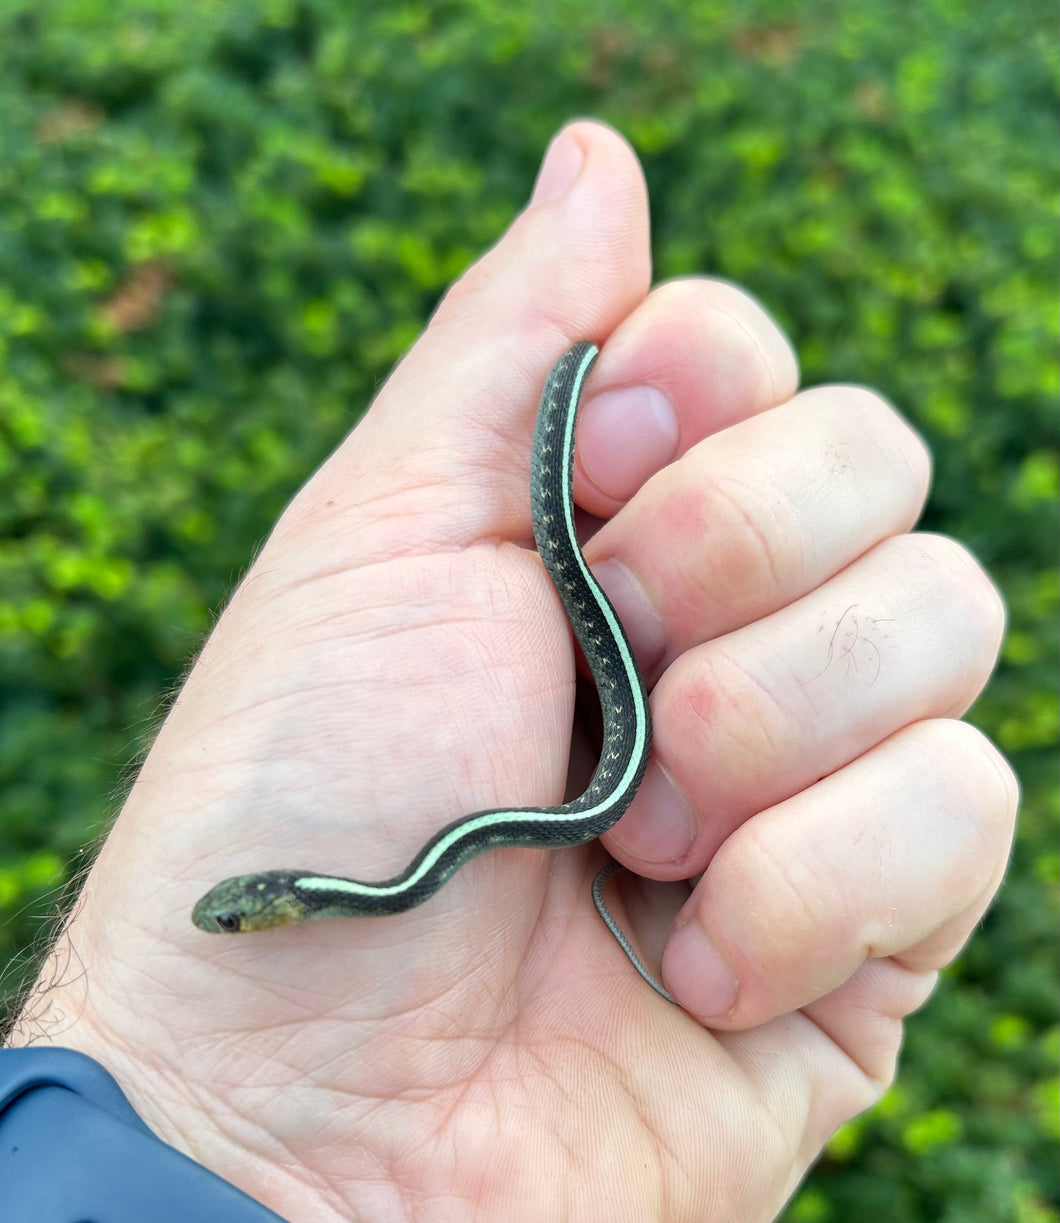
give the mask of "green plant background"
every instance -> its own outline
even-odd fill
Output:
[[[992,913],[910,1029],[899,1082],[874,1111],[843,1129],[784,1216],[792,1223],[869,1219],[1040,1223],[1057,1219],[1056,819],[1057,815],[1056,42],[1051,4],[988,5],[962,0],[771,3],[766,0],[653,0],[513,5],[494,0],[348,4],[330,0],[0,0],[0,951],[9,995],[82,846],[106,830],[127,771],[156,723],[158,709],[284,501],[352,424],[450,280],[497,237],[526,196],[546,141],[567,117],[589,112],[615,123],[639,149],[650,184],[658,277],[710,271],[749,286],[787,327],[801,353],[806,381],[854,379],[882,387],[932,442],[938,477],[924,525],[964,539],[994,572],[1009,602],[1011,626],[997,678],[971,715],[1015,761],[1026,792],[1012,870]]]

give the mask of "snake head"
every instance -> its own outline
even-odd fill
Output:
[[[299,895],[295,882],[313,872],[284,870],[264,872],[226,879],[214,887],[197,902],[192,913],[192,922],[201,930],[212,933],[236,933],[263,930],[305,920],[311,915],[309,908]]]

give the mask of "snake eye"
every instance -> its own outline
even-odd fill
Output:
[[[226,911],[216,915],[215,920],[218,926],[222,931],[230,933],[237,932],[241,929],[241,922],[237,913]]]

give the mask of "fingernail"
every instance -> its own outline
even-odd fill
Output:
[[[738,987],[737,981],[700,926],[694,920],[672,931],[663,955],[662,968],[664,978],[669,986],[678,988],[681,1005],[702,1019],[721,1018],[730,1013],[736,1002]]]
[[[667,647],[665,627],[662,618],[649,599],[643,587],[623,563],[612,557],[593,564],[592,572],[608,596],[633,644],[642,671],[650,672],[663,657]]]
[[[661,766],[653,760],[649,765],[639,790],[636,804],[619,822],[611,832],[611,839],[628,855],[636,857],[647,863],[678,863],[686,857],[697,836],[698,827],[690,806]]]
[[[551,143],[543,160],[531,197],[531,204],[539,204],[557,199],[564,194],[575,181],[584,163],[584,152],[580,144],[566,131],[559,133]]]
[[[670,462],[677,452],[679,433],[677,414],[669,398],[654,386],[636,386],[604,391],[586,402],[581,408],[578,426],[578,451],[582,470],[599,490],[619,500],[628,500],[650,476]]]

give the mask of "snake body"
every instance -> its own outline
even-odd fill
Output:
[[[602,711],[603,739],[599,762],[586,790],[571,802],[551,807],[489,809],[463,816],[436,832],[399,875],[374,883],[307,870],[273,870],[226,879],[198,900],[191,920],[203,931],[231,933],[260,930],[308,919],[396,914],[428,900],[470,859],[493,848],[518,846],[555,849],[588,843],[610,829],[627,809],[643,778],[651,746],[651,722],[646,692],[627,636],[616,613],[583,559],[575,530],[573,492],[574,441],[579,402],[598,350],[589,342],[579,342],[562,354],[546,380],[537,415],[530,467],[531,515],[536,546],[593,675]],[[642,965],[603,901],[603,886],[617,867],[612,863],[597,875],[592,897],[601,916],[639,973],[663,996],[673,1001]]]

